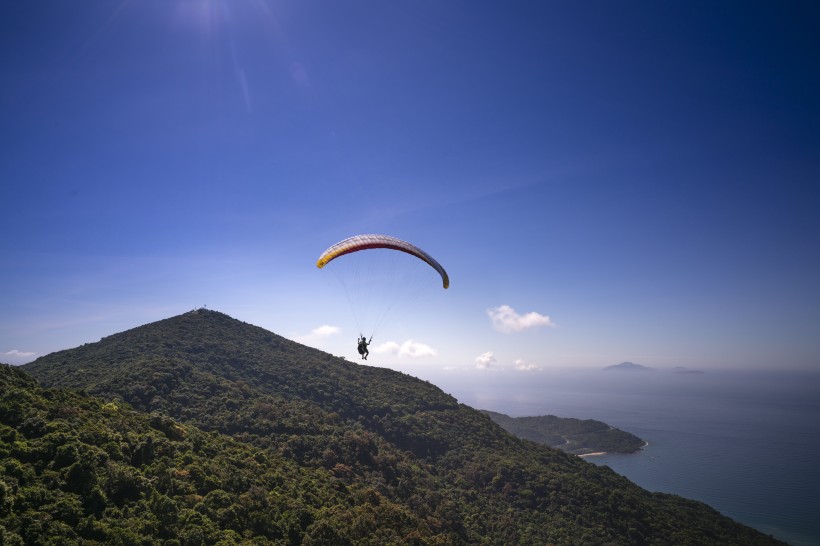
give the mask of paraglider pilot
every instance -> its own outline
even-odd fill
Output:
[[[368,346],[372,340],[372,335],[369,341],[362,335],[358,342],[358,351],[362,358],[366,360],[368,355],[369,355]]]

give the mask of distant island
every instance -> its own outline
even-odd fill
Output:
[[[619,364],[609,366],[603,369],[605,371],[652,371],[653,368],[630,362],[624,362]]]
[[[686,368],[682,366],[678,366],[673,369],[673,373],[680,374],[704,374],[705,372],[701,370],[695,370]]]
[[[656,371],[656,368],[646,366],[627,361],[622,363],[605,367],[602,371],[625,371],[629,372]],[[672,369],[673,374],[704,374],[705,372],[701,370],[691,369],[681,366],[677,366]]]
[[[646,442],[635,435],[610,426],[603,422],[589,419],[563,418],[551,415],[514,418],[503,414],[486,410],[481,410],[500,426],[515,436],[580,456],[610,452],[623,453],[633,453],[645,446]]]

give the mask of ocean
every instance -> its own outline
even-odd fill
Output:
[[[820,373],[804,372],[722,371],[702,373],[675,373],[671,371],[595,371],[520,373],[508,371],[461,374],[455,372],[426,378],[467,405],[515,416],[540,415],[596,419],[635,434],[649,443],[641,452],[628,455],[609,454],[585,458],[591,464],[606,465],[647,490],[670,493],[705,502],[723,514],[795,546],[820,545]]]

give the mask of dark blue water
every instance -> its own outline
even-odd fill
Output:
[[[635,434],[650,443],[643,451],[630,455],[606,455],[586,458],[591,463],[608,466],[649,491],[666,492],[705,502],[727,516],[795,545],[820,545],[820,374],[799,372],[711,372],[704,374],[678,374],[663,371],[637,372],[597,372],[518,374],[500,372],[467,378],[453,374],[430,379],[462,402],[477,408],[493,410],[514,416],[551,414],[566,417],[597,419]]]

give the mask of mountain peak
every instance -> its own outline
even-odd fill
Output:
[[[142,411],[161,411],[179,419],[189,418],[198,426],[208,429],[221,428],[211,417],[212,413],[222,413],[218,399],[224,397],[225,403],[252,398],[250,391],[261,394],[277,403],[287,400],[298,405],[305,404],[345,417],[383,415],[395,400],[416,411],[458,407],[457,401],[429,383],[390,369],[359,365],[292,341],[260,327],[243,322],[218,311],[198,309],[109,336],[97,342],[43,356],[24,367],[48,386],[83,388],[95,395],[120,398]],[[208,411],[190,416],[190,405],[209,407]]]

